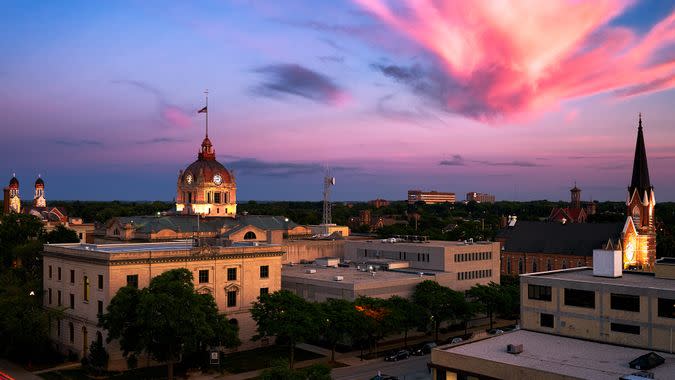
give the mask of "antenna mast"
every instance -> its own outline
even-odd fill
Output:
[[[326,168],[325,173],[323,184],[323,224],[326,225],[332,224],[332,215],[330,197],[331,189],[335,184],[335,177],[332,176],[329,168]]]

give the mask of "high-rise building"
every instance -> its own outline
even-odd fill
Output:
[[[455,193],[450,192],[446,192],[430,191],[427,192],[419,190],[408,190],[408,204],[414,204],[418,202],[423,202],[426,204],[431,204],[450,203],[452,204],[456,202],[456,197]]]
[[[495,196],[490,194],[484,193],[474,192],[470,192],[466,194],[466,202],[474,201],[478,203],[494,203],[495,201]]]

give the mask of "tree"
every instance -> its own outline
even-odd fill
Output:
[[[96,340],[91,343],[88,356],[82,362],[86,361],[86,365],[91,369],[95,371],[95,373],[100,374],[103,372],[107,365],[109,359],[109,355],[103,346],[102,341]]]
[[[460,309],[464,307],[464,298],[463,294],[442,286],[435,281],[427,280],[418,284],[413,295],[413,302],[422,308],[426,313],[427,317],[422,324],[424,326],[427,322],[431,324],[434,332],[434,339],[438,342],[438,334],[441,323],[459,316]]]
[[[99,324],[108,331],[108,342],[118,338],[124,356],[133,364],[142,353],[148,353],[154,360],[167,363],[169,379],[173,379],[173,365],[185,354],[205,351],[208,346],[220,346],[233,347],[239,344],[236,329],[223,315],[219,314],[215,301],[210,294],[196,294],[192,280],[192,274],[189,270],[182,268],[168,271],[152,279],[149,287],[139,290],[129,286],[121,288],[111,301],[106,313],[99,317]]]
[[[353,329],[353,334],[354,340],[359,341],[362,349],[364,342],[368,343],[369,350],[372,350],[373,344],[377,350],[377,343],[393,330],[392,320],[390,320],[390,311],[385,300],[363,296],[361,296],[355,300],[356,318]]]
[[[0,267],[8,268],[12,266],[20,266],[20,260],[17,262],[14,249],[18,246],[23,245],[31,241],[39,241],[43,233],[43,224],[38,218],[32,215],[10,213],[0,217],[0,258],[1,260]]]
[[[257,322],[257,333],[252,340],[258,340],[265,337],[272,337],[276,336],[278,341],[286,341],[289,348],[289,368],[294,368],[295,346],[306,339],[318,335],[319,320],[316,306],[306,301],[302,298],[287,290],[281,290],[273,293],[261,295],[258,301],[253,304],[251,311],[252,318]]]
[[[469,296],[475,298],[480,306],[480,310],[484,312],[488,315],[490,323],[490,329],[493,329],[493,315],[504,302],[504,297],[500,285],[493,282],[491,282],[487,285],[477,284],[468,291]]]
[[[356,311],[353,303],[345,300],[330,298],[324,303],[319,304],[324,327],[322,334],[325,340],[330,344],[331,350],[331,361],[335,361],[335,351],[337,343],[348,336],[354,327],[356,315]]]
[[[407,339],[409,330],[417,326],[419,326],[423,317],[423,314],[418,306],[408,299],[397,296],[392,296],[387,300],[387,304],[390,311],[390,320],[394,331],[404,333],[404,343],[406,347],[408,346]]]
[[[81,241],[75,231],[62,225],[58,225],[55,229],[45,234],[43,240],[47,243],[55,244],[56,243],[77,243]]]
[[[323,364],[315,364],[308,367],[296,370],[290,369],[286,361],[277,361],[277,363],[271,367],[263,370],[258,378],[260,380],[331,380],[331,368]]]

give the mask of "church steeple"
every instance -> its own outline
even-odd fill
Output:
[[[645,191],[651,192],[652,188],[650,181],[648,167],[645,145],[644,141],[641,115],[640,113],[639,120],[638,131],[634,159],[632,177],[631,183],[629,189],[629,196],[631,196],[637,188],[641,197]]]

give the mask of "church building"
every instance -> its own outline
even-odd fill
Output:
[[[641,115],[639,119],[632,176],[626,201],[626,218],[624,223],[585,223],[589,209],[582,206],[580,198],[581,190],[575,185],[571,190],[572,197],[570,207],[553,209],[548,221],[543,222],[514,220],[508,226],[499,231],[496,239],[502,243],[501,266],[502,274],[519,274],[562,269],[593,265],[593,249],[606,249],[622,251],[624,269],[652,272],[656,258],[656,235],[654,219],[655,200],[653,187],[650,182]]]

